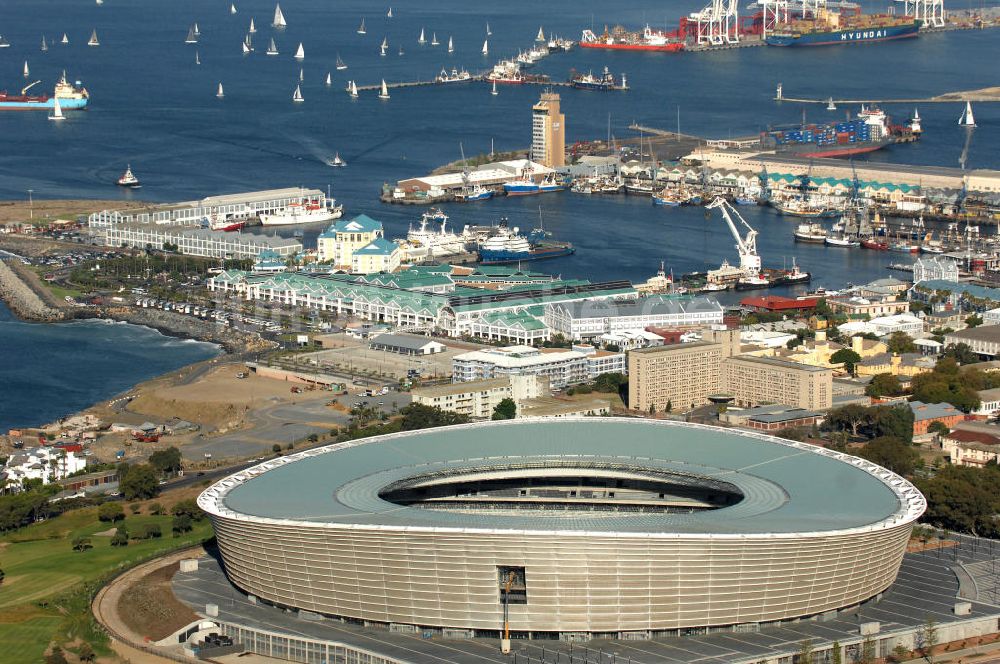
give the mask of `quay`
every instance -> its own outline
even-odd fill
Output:
[[[441,86],[443,87],[461,85],[461,82],[456,82],[444,83],[433,80],[426,81],[421,80],[411,81],[386,82],[387,89],[400,89],[431,86]],[[548,87],[570,88],[574,87],[572,82],[565,81],[537,80],[526,79],[517,85],[542,85]],[[357,91],[362,92],[380,91],[381,83],[375,84],[361,85],[357,86]],[[476,82],[483,83],[487,82],[486,76],[482,74],[471,77],[467,82],[472,83]]]

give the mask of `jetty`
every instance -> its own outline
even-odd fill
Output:
[[[434,80],[416,80],[409,81],[386,82],[386,88],[391,89],[399,89],[432,86],[445,87],[461,85],[461,82],[441,82]],[[525,79],[519,84],[526,85],[540,85],[548,87],[555,87],[572,88],[574,83],[566,81],[539,80]],[[377,92],[381,90],[381,83],[356,86],[359,92],[373,91]],[[477,74],[468,79],[468,83],[478,82],[483,83],[488,82],[485,74]]]
[[[1000,102],[1000,85],[976,90],[952,92],[930,97],[916,98],[904,98],[888,99],[884,98],[856,99],[841,99],[833,98],[832,101],[835,105],[840,104],[848,105],[853,104],[892,104],[896,103],[907,104],[980,102]],[[777,101],[808,104],[830,104],[831,97],[820,99],[789,97],[779,93],[773,100]]]

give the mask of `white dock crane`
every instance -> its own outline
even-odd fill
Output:
[[[944,4],[944,0],[895,0],[904,4],[904,13],[922,21],[921,27],[926,28],[930,27],[939,28],[944,27],[946,14]]]
[[[761,259],[757,252],[756,243],[757,231],[750,226],[742,217],[737,210],[722,197],[717,197],[705,207],[709,209],[719,208],[736,243],[736,247],[740,257],[740,268],[744,274],[743,280],[755,282],[760,281]],[[739,229],[731,216],[734,215],[747,230],[746,237],[741,237]]]
[[[690,19],[696,22],[697,31],[696,36],[697,44],[707,44],[718,45],[739,43],[740,38],[739,31],[738,0],[712,0],[712,2],[700,11],[691,14]]]

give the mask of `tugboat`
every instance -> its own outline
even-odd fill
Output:
[[[346,162],[340,157],[339,152],[337,152],[332,160],[328,162],[330,166],[337,167],[346,167]]]
[[[141,187],[141,183],[131,170],[130,165],[127,165],[126,171],[118,178],[117,183],[118,186],[135,189]]]

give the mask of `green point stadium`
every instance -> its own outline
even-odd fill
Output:
[[[240,590],[265,602],[362,623],[464,632],[494,638],[501,629],[506,602],[511,632],[536,636],[587,634],[629,639],[677,634],[692,629],[778,623],[857,605],[880,594],[895,581],[913,525],[926,506],[923,496],[906,480],[865,460],[811,445],[752,433],[674,422],[590,417],[482,423],[393,434],[318,448],[271,460],[212,484],[197,500],[213,521],[227,576]]]

